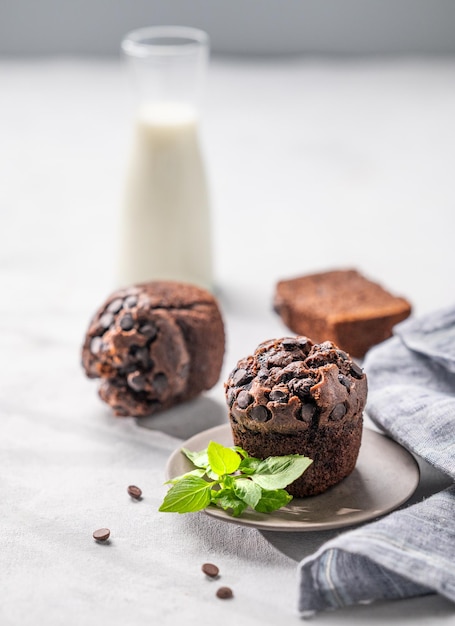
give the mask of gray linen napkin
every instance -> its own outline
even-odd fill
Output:
[[[317,552],[301,561],[299,568],[299,610],[302,616],[317,611],[383,599],[395,599],[437,592],[455,602],[455,484],[418,503],[390,514],[380,520],[340,535],[324,544]],[[369,351],[364,362],[369,384],[367,411],[370,418],[387,434],[406,448],[455,480],[455,306],[419,319],[407,320],[396,327],[394,337]]]

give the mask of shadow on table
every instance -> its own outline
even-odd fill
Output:
[[[200,397],[156,415],[137,419],[138,426],[153,430],[161,431],[171,436],[185,440],[205,430],[228,422],[227,412],[224,404],[213,399],[207,396],[200,396]]]

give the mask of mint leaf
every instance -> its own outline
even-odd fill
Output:
[[[222,508],[235,517],[239,516],[248,506],[259,512],[268,513],[285,506],[293,498],[284,489],[304,472],[313,461],[301,455],[269,457],[263,460],[249,456],[247,452],[238,446],[228,448],[211,440],[206,450],[194,452],[182,447],[182,451],[196,468],[170,480],[166,484],[172,484],[159,509],[163,512],[174,512],[183,513],[199,511],[212,504]]]
[[[188,476],[192,476],[203,477],[206,473],[204,469],[202,468],[197,468],[193,470],[192,470],[174,478],[167,481],[163,484],[175,484],[184,478]]]
[[[250,475],[255,473],[259,464],[263,461],[254,457],[249,457],[243,459],[240,464],[239,469],[243,474]]]
[[[248,507],[247,503],[239,498],[230,490],[222,490],[216,495],[215,499],[215,503],[222,508],[227,511],[231,511],[231,514],[235,517],[240,516],[243,511]]]
[[[247,503],[250,507],[254,509],[261,498],[262,494],[262,490],[261,487],[253,482],[248,478],[239,478],[234,481],[233,488],[235,495],[243,501]]]
[[[181,451],[184,455],[197,467],[206,469],[209,465],[209,461],[208,458],[207,449],[199,452],[194,452],[182,447]]]
[[[269,490],[283,489],[303,474],[312,462],[310,458],[300,455],[291,455],[287,456],[281,456],[269,457],[262,461],[257,467],[255,473],[251,475],[251,479],[257,484],[264,489]]]
[[[263,490],[262,492],[262,496],[254,508],[256,511],[264,513],[269,513],[278,509],[286,505],[292,500],[292,496],[288,492],[283,489],[279,489],[271,491]]]
[[[232,446],[231,449],[238,453],[244,458],[248,458],[249,456],[249,455],[244,449],[239,446]]]
[[[169,489],[158,511],[167,512],[174,512],[183,513],[199,511],[205,508],[210,504],[211,498],[211,489],[213,485],[202,478],[195,476],[186,476]]]
[[[233,450],[215,442],[211,441],[208,446],[207,451],[209,463],[211,470],[220,476],[233,473],[238,469],[242,458]]]

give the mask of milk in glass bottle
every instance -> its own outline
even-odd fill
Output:
[[[127,178],[120,228],[120,259],[118,271],[119,286],[154,280],[176,280],[193,283],[208,288],[212,287],[212,268],[209,201],[205,169],[198,135],[201,92],[205,82],[209,48],[208,35],[200,30],[184,27],[161,26],[141,29],[129,33],[122,42],[122,50],[127,61],[137,96],[137,101],[132,150]]]

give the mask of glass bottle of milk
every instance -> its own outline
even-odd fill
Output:
[[[118,271],[119,286],[154,280],[178,280],[212,288],[212,260],[209,198],[205,170],[198,133],[199,125],[200,100],[205,82],[209,51],[208,35],[200,30],[184,27],[160,26],[133,30],[122,40],[122,50],[127,61],[138,97],[131,158],[127,178],[120,228],[120,259]]]

